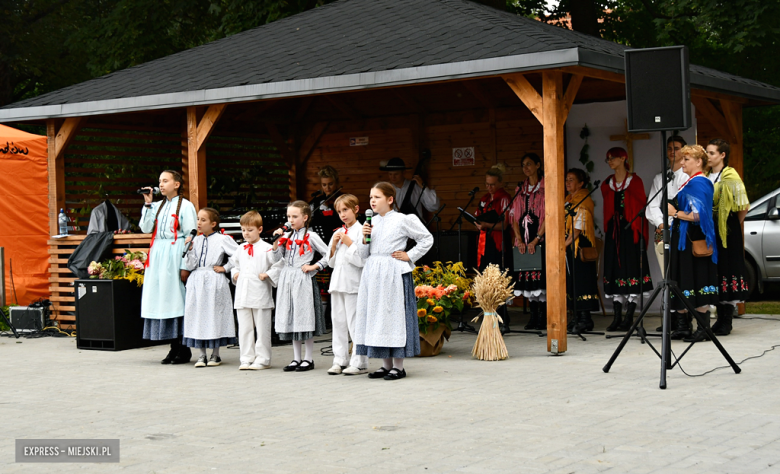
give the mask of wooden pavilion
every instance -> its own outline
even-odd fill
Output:
[[[397,155],[413,166],[423,149],[431,149],[432,160],[427,179],[447,206],[442,216],[445,225],[453,222],[470,189],[481,185],[485,171],[498,161],[508,165],[507,183],[522,179],[519,157],[533,150],[544,157],[547,209],[548,352],[554,340],[560,353],[566,351],[566,300],[563,215],[565,157],[564,128],[571,105],[625,100],[623,46],[462,0],[343,0],[192,49],[2,108],[0,122],[10,124],[46,124],[49,141],[49,221],[52,235],[57,233],[57,212],[69,202],[96,203],[102,192],[122,200],[127,213],[140,213],[141,202],[132,190],[150,183],[147,177],[135,176],[114,180],[112,173],[134,161],[157,171],[177,165],[184,171],[186,195],[198,208],[212,202],[206,192],[214,182],[263,162],[268,176],[284,177],[283,185],[270,186],[264,196],[281,200],[305,198],[318,187],[315,172],[328,163],[339,170],[344,189],[364,199],[371,184],[383,177],[378,162]],[[742,108],[780,102],[780,88],[698,66],[691,66],[691,83],[700,143],[720,135],[732,143],[731,165],[742,172]],[[62,241],[50,241],[52,301],[59,312],[73,311],[72,277],[63,266],[79,236]],[[472,166],[453,166],[453,148],[473,146],[476,155]],[[148,236],[118,236],[116,249],[148,245]],[[237,141],[255,147],[251,153],[230,148]],[[350,146],[350,138],[369,137],[366,146]],[[59,315],[64,324],[71,317]]]

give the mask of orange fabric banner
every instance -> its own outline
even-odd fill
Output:
[[[0,125],[0,217],[2,221],[0,228],[0,247],[4,247],[5,263],[6,303],[27,305],[39,298],[47,298],[50,294],[48,288],[48,248],[49,228],[48,211],[47,137],[32,134]],[[11,283],[11,267],[13,267],[13,289]]]

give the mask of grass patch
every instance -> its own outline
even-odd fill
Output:
[[[780,315],[780,302],[776,301],[760,301],[756,302],[746,302],[746,314],[765,314]]]

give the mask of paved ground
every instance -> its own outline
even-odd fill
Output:
[[[273,371],[238,372],[238,350],[225,350],[223,367],[196,369],[191,366],[161,366],[165,346],[114,353],[76,350],[74,339],[0,340],[3,380],[0,408],[2,415],[0,470],[5,473],[28,472],[260,472],[264,473],[397,472],[648,473],[652,472],[729,473],[780,472],[780,349],[744,363],[741,375],[722,369],[702,377],[688,378],[677,368],[669,373],[667,391],[658,389],[660,362],[648,347],[632,340],[608,375],[601,370],[619,341],[593,336],[586,343],[570,336],[568,353],[557,357],[546,354],[545,339],[530,335],[511,335],[506,338],[511,359],[499,362],[484,362],[471,359],[472,335],[454,334],[439,357],[407,361],[408,378],[395,382],[325,374],[331,359],[317,355],[315,372],[283,373],[280,368],[291,359],[291,347],[274,348]],[[120,438],[121,464],[14,464],[14,438]],[[764,351],[780,341],[780,316],[772,320],[737,320],[735,333],[722,341],[737,361]],[[681,364],[691,374],[726,364],[710,342],[697,345]],[[647,327],[656,327],[658,318],[650,318]],[[597,324],[603,328],[608,320],[600,317]]]

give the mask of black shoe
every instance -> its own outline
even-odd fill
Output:
[[[384,380],[397,380],[406,377],[406,373],[404,368],[399,371],[399,370],[395,368],[394,368],[390,370],[388,374],[384,376]]]
[[[567,332],[570,333],[574,333],[574,331],[577,321],[577,314],[572,311],[567,313]]]
[[[372,372],[368,374],[368,378],[375,379],[383,378],[390,373],[390,370],[386,369],[382,366],[381,368],[374,372]]]
[[[283,371],[287,372],[296,371],[299,366],[300,366],[301,362],[293,360],[290,364],[289,364],[283,368]]]
[[[181,346],[181,347],[172,361],[171,364],[185,364],[190,362],[192,357],[192,353],[190,348],[186,346]]]
[[[301,372],[313,370],[315,366],[313,361],[303,360],[300,364],[295,370],[297,372]]]
[[[717,336],[725,336],[730,334],[733,328],[732,324],[735,311],[735,307],[730,304],[722,304],[718,306],[718,317],[716,323],[712,327],[713,333]]]
[[[704,321],[704,327],[697,319],[697,328],[695,332],[689,337],[684,339],[684,342],[698,342],[709,341],[710,339],[705,329],[710,326],[710,319],[709,312],[697,312],[700,319]]]
[[[580,311],[578,314],[578,319],[574,331],[576,333],[581,333],[591,331],[594,327],[594,323],[592,319],[590,311]]]
[[[692,330],[692,317],[688,313],[676,312],[672,314],[674,314],[677,322],[677,329],[671,332],[671,336],[670,336],[672,340],[682,340],[691,336]]]
[[[678,319],[676,316],[677,312],[675,311],[671,311],[670,314],[670,321],[671,325],[670,330],[672,332],[678,330]],[[662,332],[663,330],[663,326],[658,326],[660,327],[656,328],[656,332]]]
[[[628,304],[624,318],[618,329],[620,331],[628,331],[633,324],[633,316],[637,305],[633,302]]]
[[[605,330],[609,332],[618,331],[621,325],[622,319],[622,304],[619,302],[613,302],[613,321]]]
[[[161,360],[161,364],[171,364],[176,356],[177,352],[178,352],[178,348],[171,347],[171,348],[165,358]]]

